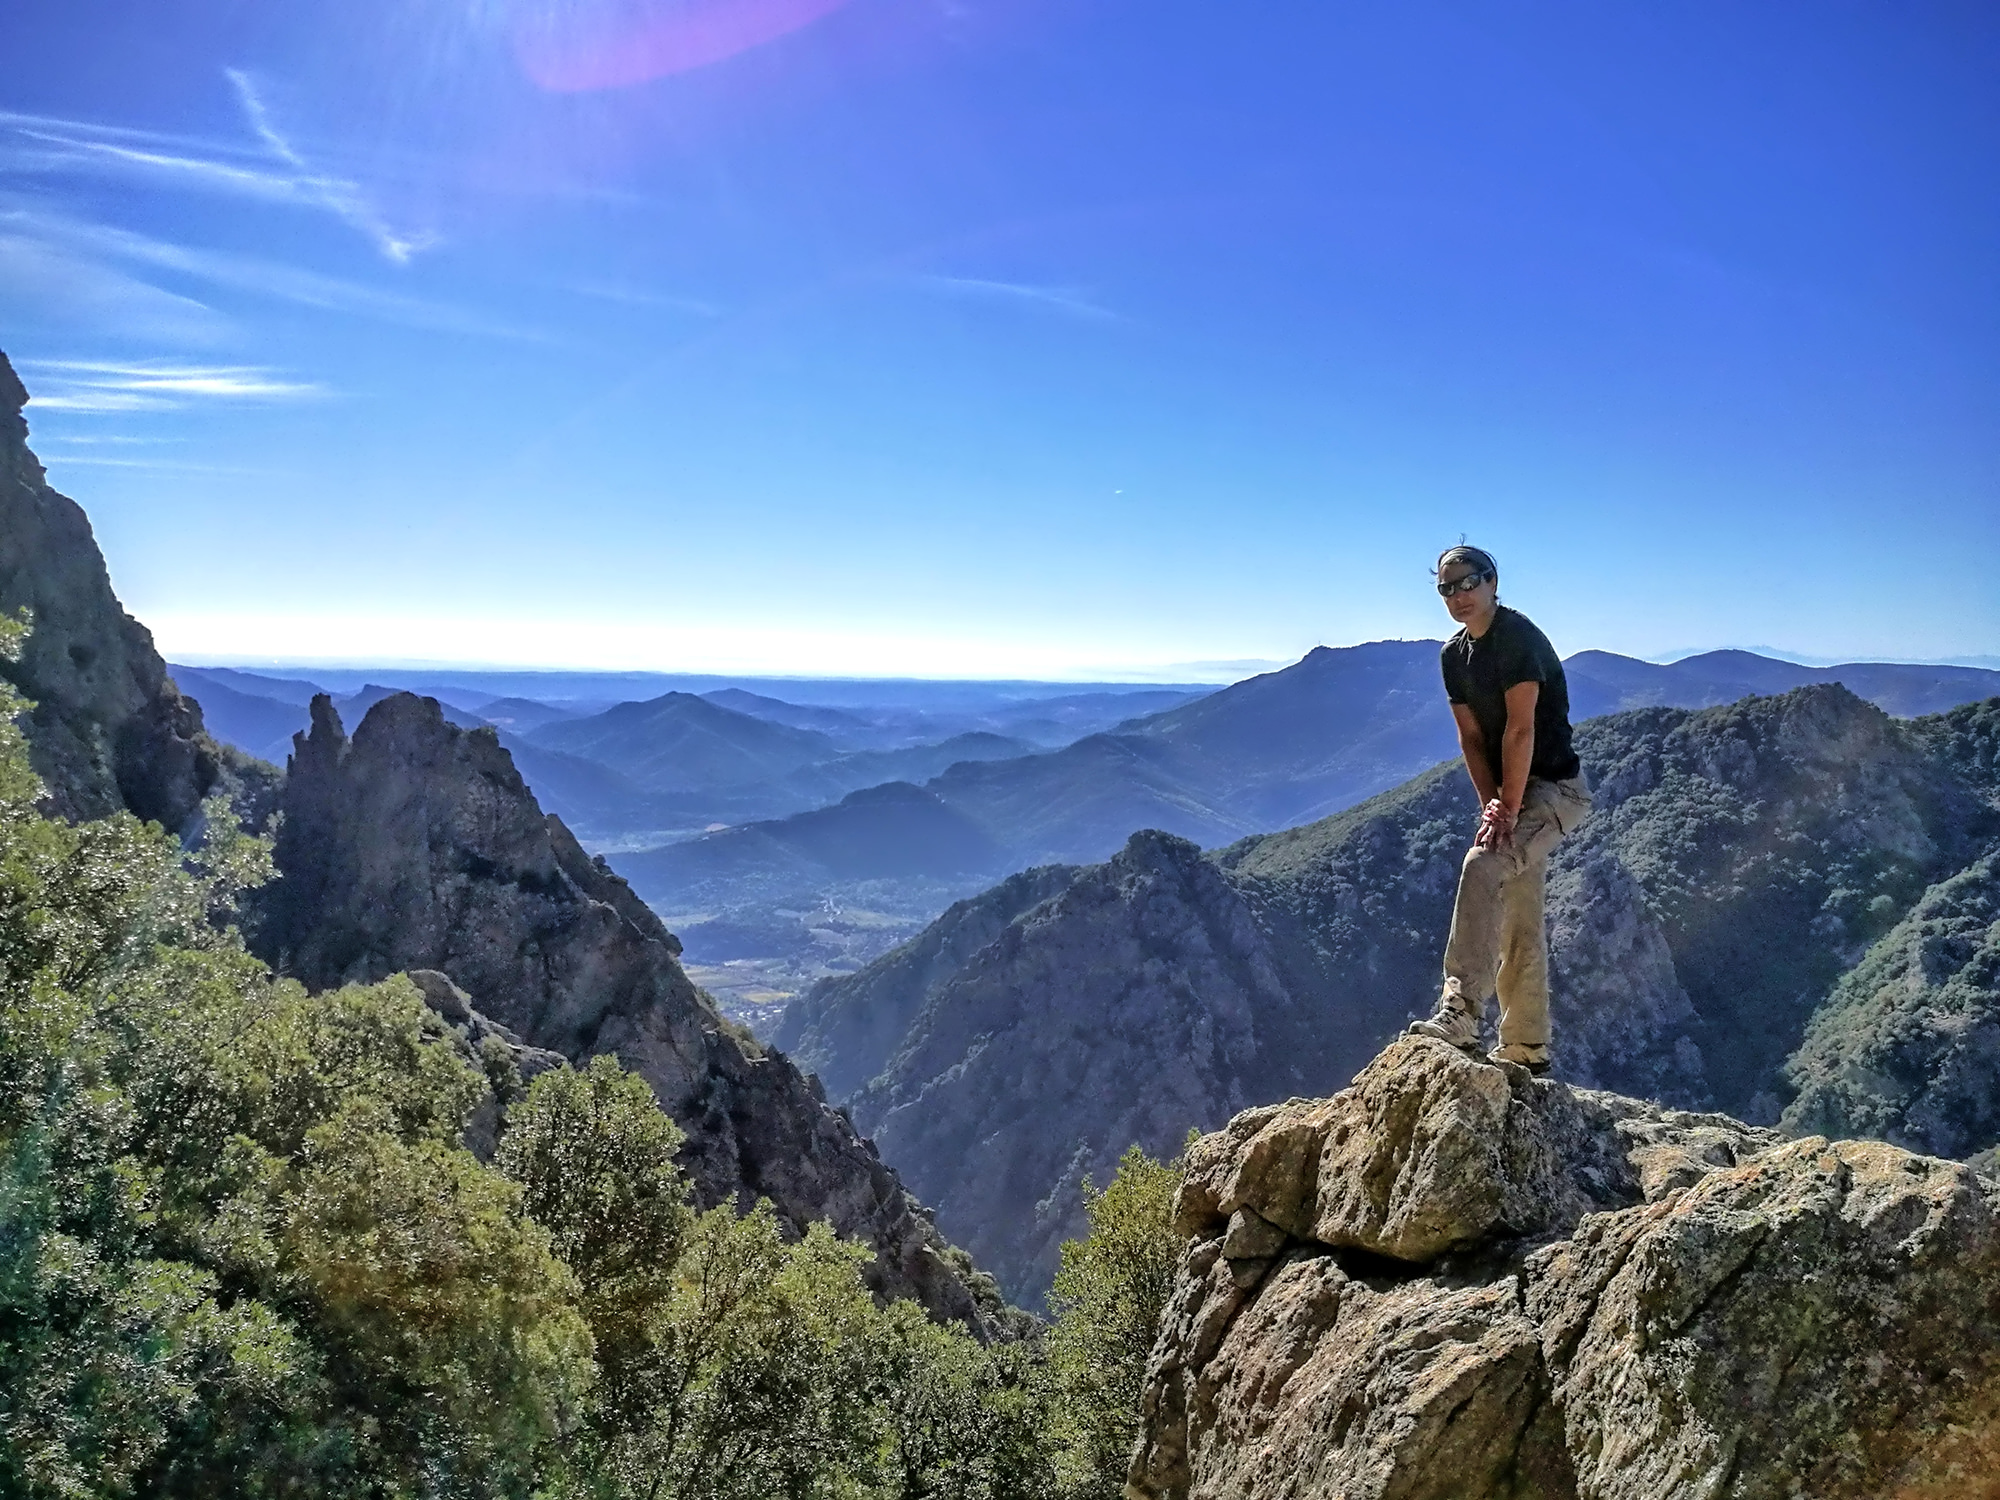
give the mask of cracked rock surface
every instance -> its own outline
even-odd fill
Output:
[[[1193,1147],[1176,1214],[1188,1245],[1147,1377],[1144,1432],[1126,1491],[1131,1500],[1658,1500],[1698,1496],[1933,1499],[2000,1496],[2000,1186],[1965,1167],[1877,1142],[1792,1140],[1735,1121],[1572,1088],[1475,1061],[1443,1043],[1411,1037],[1393,1043],[1339,1095],[1249,1111]]]

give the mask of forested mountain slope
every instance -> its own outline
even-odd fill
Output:
[[[1787,1072],[1800,1092],[1785,1113],[1785,1124],[1803,1132],[1881,1138],[1926,1154],[1963,1158],[2000,1144],[2000,855],[1996,853],[1932,888],[1902,922],[1842,978],[1829,1001],[1816,1013]]]
[[[1078,1177],[1106,1171],[1128,1142],[1169,1153],[1189,1126],[1212,1127],[1243,1106],[1336,1088],[1434,995],[1457,869],[1477,813],[1464,773],[1449,762],[1343,814],[1204,854],[1182,841],[1147,833],[1018,916],[999,892],[969,903],[999,934],[947,972],[926,964],[921,1001],[912,1000],[909,948],[813,993],[785,1033],[806,1066],[865,1083],[850,1098],[856,1117],[957,1236],[1019,1296],[1037,1295],[1074,1220]],[[1774,1122],[1791,1092],[1784,1066],[1832,986],[1938,882],[1965,868],[2000,837],[2000,817],[1940,745],[1935,722],[1900,723],[1836,685],[1704,710],[1647,709],[1590,722],[1577,733],[1599,810],[1554,860],[1549,898],[1560,1074],[1573,1081]],[[886,1042],[879,1015],[910,1013],[907,1032]]]
[[[1810,1023],[1804,1042],[1787,1067],[1799,1095],[1786,1110],[1785,1124],[1798,1130],[1874,1136],[1932,1154],[1961,1157],[1984,1153],[1989,1162],[2000,1143],[2000,850],[1930,888],[1912,911],[1848,973]],[[1919,720],[1912,727],[1936,759],[1949,766],[1991,803],[2000,807],[2000,698]]]

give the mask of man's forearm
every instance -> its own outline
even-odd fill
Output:
[[[1461,734],[1460,738],[1461,748],[1468,773],[1475,786],[1482,808],[1499,794],[1492,777],[1482,736]]]
[[[1534,753],[1534,730],[1532,722],[1518,729],[1510,725],[1503,735],[1502,752],[1502,781],[1498,798],[1509,813],[1518,813],[1524,796]]]

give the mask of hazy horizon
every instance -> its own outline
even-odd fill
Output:
[[[525,676],[619,676],[782,682],[921,682],[1080,687],[1217,687],[1291,666],[1300,658],[1252,661],[1171,663],[1122,676],[1112,667],[1102,675],[1041,677],[1016,675],[970,676],[764,671],[713,672],[675,667],[621,668],[587,664],[548,664],[428,658],[393,659],[313,658],[302,659],[177,653],[161,648],[171,664],[265,675],[331,673],[352,676],[374,672]],[[1810,667],[1879,663],[1921,666],[1951,666],[2000,671],[2000,655],[1974,655],[1958,658],[1911,659],[1885,655],[1809,656],[1787,653],[1761,646],[1728,645],[1632,657],[1663,666],[1716,651],[1742,651]],[[1587,645],[1558,650],[1566,657],[1597,648]],[[1336,650],[1377,642],[1361,641],[1325,644]],[[1375,639],[1379,640],[1443,640],[1441,635]]]

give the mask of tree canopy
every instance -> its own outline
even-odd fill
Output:
[[[696,1212],[676,1158],[683,1138],[641,1079],[606,1057],[544,1073],[522,1094],[508,1060],[470,1052],[404,977],[313,995],[248,956],[234,926],[237,897],[270,874],[268,843],[244,834],[220,797],[208,804],[189,846],[126,814],[74,825],[43,816],[16,716],[25,705],[0,682],[0,1496],[597,1496],[676,1500],[999,1500],[1116,1495],[1137,1421],[1137,1384],[1178,1250],[1165,1214],[1177,1173],[1130,1152],[1110,1188],[1090,1196],[1092,1236],[1067,1252],[1049,1336],[991,1348],[903,1303],[877,1308],[859,1276],[867,1253],[818,1225],[793,1235],[765,1203]],[[504,1103],[498,1151],[484,1163],[464,1143],[469,1118]],[[22,627],[0,621],[0,650],[18,650]]]

